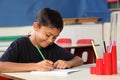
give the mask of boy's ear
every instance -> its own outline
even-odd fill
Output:
[[[39,29],[39,27],[38,22],[34,22],[33,25],[33,27],[35,31]]]

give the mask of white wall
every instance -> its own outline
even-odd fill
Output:
[[[68,37],[72,39],[73,43],[76,43],[77,40],[81,38],[93,38],[97,44],[98,43],[99,43],[102,38],[102,24],[81,24],[77,25],[65,25],[65,26],[62,32],[61,32],[59,37],[57,38],[62,37]]]
[[[25,35],[30,33],[34,30],[32,30],[32,26],[18,26],[16,27],[0,27],[0,36],[12,36]],[[8,45],[12,42],[11,41],[9,42],[0,42],[0,46]]]
[[[15,27],[0,27],[0,36],[9,36],[20,35],[24,35],[28,33],[31,33],[32,31],[32,26],[19,26]]]

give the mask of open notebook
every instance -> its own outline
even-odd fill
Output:
[[[61,76],[65,76],[71,73],[77,72],[81,70],[79,69],[55,69],[51,71],[31,71],[31,74],[35,74],[44,75],[52,75]]]

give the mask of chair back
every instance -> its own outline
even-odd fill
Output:
[[[58,39],[57,39],[56,43],[59,44],[72,44],[72,39],[70,38],[60,38]],[[71,52],[71,48],[64,48],[67,50],[70,52]]]
[[[77,44],[91,44],[91,41],[95,42],[94,41],[93,39],[81,39],[77,41]]]
[[[55,42],[60,43],[70,43],[71,45],[72,41],[70,38],[60,38]]]

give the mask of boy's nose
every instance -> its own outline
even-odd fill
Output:
[[[51,36],[49,39],[49,43],[52,43],[54,40]]]

